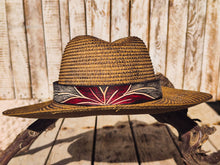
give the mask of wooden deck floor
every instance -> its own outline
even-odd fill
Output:
[[[87,117],[78,118],[60,119],[57,121],[56,126],[53,130],[43,133],[33,144],[28,152],[17,156],[10,161],[9,165],[24,165],[28,164],[35,165],[64,165],[68,164],[75,165],[85,165],[93,163],[97,165],[114,164],[114,165],[125,164],[134,165],[139,164],[146,165],[180,165],[184,164],[177,143],[177,134],[176,130],[169,126],[158,124],[150,115],[132,115],[128,116],[124,115],[122,116],[109,116]],[[204,103],[194,107],[189,110],[189,115],[193,118],[199,118],[202,120],[202,124],[208,124],[217,128],[217,132],[213,135],[210,138],[203,147],[203,149],[214,152],[220,149],[220,117],[211,107]]]

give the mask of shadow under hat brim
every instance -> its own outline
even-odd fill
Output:
[[[208,100],[213,97],[209,94],[200,92],[185,90],[175,89],[166,87],[162,87],[163,97],[160,99],[143,103],[136,104],[122,105],[115,105],[93,106],[87,106],[73,105],[61,104],[54,101],[50,101],[33,105],[16,108],[4,111],[3,113],[4,115],[20,117],[31,118],[35,118],[48,119],[56,118],[79,117],[85,116],[102,115],[112,115],[135,114],[155,114],[168,112],[175,111],[183,109],[199,104]]]

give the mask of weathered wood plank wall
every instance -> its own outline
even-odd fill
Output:
[[[14,87],[12,74],[11,61],[9,49],[9,45],[8,32],[6,14],[6,8],[5,1],[0,1],[0,38],[1,36],[0,43],[0,98],[4,99],[8,99],[16,97],[15,96],[14,91]]]
[[[149,49],[153,64],[156,72],[160,72],[164,74],[179,88],[208,92],[213,95],[213,101],[220,100],[220,24],[220,0],[206,0],[202,1],[196,0],[102,0],[14,0],[0,0],[0,7],[0,99],[28,99],[35,98],[44,100],[52,98],[52,82],[58,78],[61,55],[67,42],[73,37],[86,34],[93,35],[108,41],[112,41],[130,35],[140,37],[145,43]]]

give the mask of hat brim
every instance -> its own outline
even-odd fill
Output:
[[[168,112],[175,111],[183,109],[199,104],[208,100],[213,97],[209,94],[200,92],[185,90],[175,89],[166,87],[162,87],[163,98],[143,103],[135,104],[123,105],[89,106],[73,105],[61,104],[54,101],[50,101],[33,105],[16,108],[4,111],[3,113],[4,115],[20,117],[31,118],[36,118],[47,119],[58,118],[77,117],[97,115],[111,115],[134,114],[155,114]]]

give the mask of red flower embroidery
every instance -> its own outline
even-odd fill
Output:
[[[120,86],[122,85],[118,86],[108,86],[104,88],[100,87],[85,87],[75,86],[75,88],[78,93],[76,96],[76,94],[61,102],[67,104],[88,105],[102,105],[123,104],[129,104],[140,103],[155,99],[151,96],[143,92],[141,92],[141,90],[149,88],[153,88],[151,87],[136,88],[131,90],[131,85],[126,85]]]

